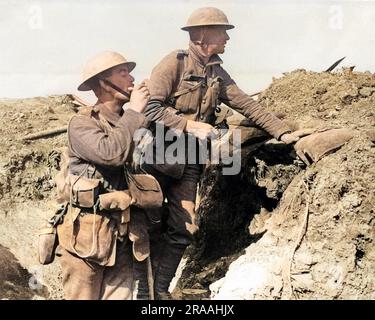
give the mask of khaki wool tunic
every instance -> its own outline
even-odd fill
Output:
[[[258,126],[273,136],[278,139],[285,133],[290,132],[290,128],[279,119],[271,113],[266,111],[261,105],[241,90],[222,66],[222,61],[218,55],[213,55],[207,64],[203,65],[199,56],[194,47],[190,46],[189,50],[185,51],[179,50],[174,51],[162,59],[162,60],[153,70],[150,79],[150,88],[151,99],[145,113],[149,121],[164,122],[164,125],[170,128],[184,130],[188,119],[207,123],[200,112],[200,106],[204,100],[207,87],[211,81],[217,77],[220,77],[220,88],[218,96],[218,104],[221,102],[232,108],[251,120]],[[190,90],[192,91],[178,97],[171,103],[174,93],[183,90]],[[204,84],[193,90],[199,79],[205,79]],[[177,112],[171,112],[172,108],[165,108],[170,105]]]

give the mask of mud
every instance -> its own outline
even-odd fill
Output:
[[[41,266],[38,262],[36,252],[37,234],[44,221],[56,210],[56,204],[54,200],[54,185],[53,178],[59,167],[60,152],[66,144],[66,138],[64,134],[31,141],[22,140],[26,135],[67,125],[68,120],[75,112],[75,106],[67,96],[52,96],[18,100],[0,100],[0,145],[0,243],[10,250],[14,256],[12,263],[16,260],[22,267],[27,269],[28,274],[19,274],[17,283],[24,283],[28,294],[12,298],[62,298],[62,294],[59,263],[46,266]],[[42,297],[39,292],[39,287],[46,287]],[[7,295],[2,291],[0,297],[6,299]],[[3,263],[11,265],[4,258]],[[31,288],[28,282],[31,281]]]
[[[14,255],[6,248],[0,245],[0,265],[1,269],[0,280],[0,295],[1,299],[5,300],[18,299],[16,300],[37,299],[43,299],[48,293],[47,288],[39,283],[36,279],[33,274],[31,274],[24,268],[20,265]]]

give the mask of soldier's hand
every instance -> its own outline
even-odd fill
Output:
[[[196,121],[188,120],[187,123],[185,130],[186,132],[191,134],[198,138],[203,140],[209,137],[210,137],[214,136],[218,134],[216,129],[212,126],[210,124],[198,122]]]
[[[134,202],[130,195],[128,191],[114,191],[112,192],[99,195],[99,199],[100,207],[101,210],[123,210],[127,209],[130,205],[134,203]]]
[[[141,113],[143,112],[150,98],[150,93],[148,89],[147,82],[147,80],[144,80],[144,81],[134,87],[129,87],[128,89],[131,93],[129,106],[128,108]]]
[[[305,136],[309,135],[317,131],[317,129],[315,128],[304,128],[306,129],[301,129],[293,132],[284,134],[281,136],[280,141],[284,142],[284,143],[288,144],[296,142],[301,138]]]
[[[292,133],[286,133],[284,134],[280,137],[280,141],[284,142],[285,144],[289,144],[297,142],[300,139],[299,136],[295,135]]]

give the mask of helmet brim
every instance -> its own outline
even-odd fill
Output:
[[[89,91],[93,89],[88,85],[88,82],[96,76],[97,76],[97,74],[87,79],[78,86],[77,90],[80,91]],[[129,73],[136,67],[136,63],[134,62],[127,62],[125,63],[120,63],[111,67],[112,68],[123,64],[127,66],[128,68]],[[106,71],[107,70],[103,70],[102,72]]]
[[[181,26],[181,30],[188,31],[194,28],[200,27],[215,26],[221,26],[226,27],[227,30],[235,28],[234,27],[234,26],[230,24],[216,24],[212,23],[214,24],[205,24],[189,25],[182,27]]]

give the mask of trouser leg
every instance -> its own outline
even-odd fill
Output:
[[[155,292],[155,299],[160,300],[166,300],[173,299],[169,292],[169,287],[172,280],[175,275],[178,266],[185,251],[186,246],[179,246],[167,244],[164,249],[161,255],[157,270],[155,274],[154,290]]]
[[[70,300],[97,300],[101,299],[105,300],[109,299],[126,300],[132,299],[133,285],[133,276],[131,242],[128,240],[126,244],[118,243],[116,254],[116,262],[114,266],[108,267],[101,266],[78,257],[63,249],[61,258],[62,276],[63,287],[65,299]]]
[[[164,238],[165,244],[161,253],[158,266],[155,275],[155,296],[159,299],[169,298],[168,290],[170,283],[174,276],[180,261],[184,253],[185,249],[191,242],[193,238],[193,234],[198,230],[195,219],[195,203],[197,186],[200,174],[200,167],[196,165],[192,166],[186,166],[184,174],[181,179],[176,181],[168,187],[166,194],[168,201],[168,210],[167,229]]]
[[[150,242],[150,251],[153,276],[155,275],[155,271],[157,268],[158,263],[161,249],[163,245],[161,241],[161,229],[162,225],[161,222],[164,208],[160,208],[156,209],[150,209],[146,210],[146,214],[148,219],[148,230]],[[135,260],[134,263],[134,268],[135,278],[138,284],[137,289],[137,300],[148,300],[150,297],[149,293],[148,274],[148,269],[147,260],[139,262]]]
[[[62,248],[62,255],[60,260],[62,269],[62,280],[65,300],[95,300],[100,299],[100,294],[103,276],[104,267],[94,264],[89,263],[85,260],[74,255]]]
[[[134,280],[133,275],[133,257],[131,243],[127,238],[123,243],[119,242],[117,243],[116,262],[114,266],[109,267],[105,267],[103,274],[102,286],[101,293],[101,299],[106,300],[132,300],[133,290],[133,284]]]

